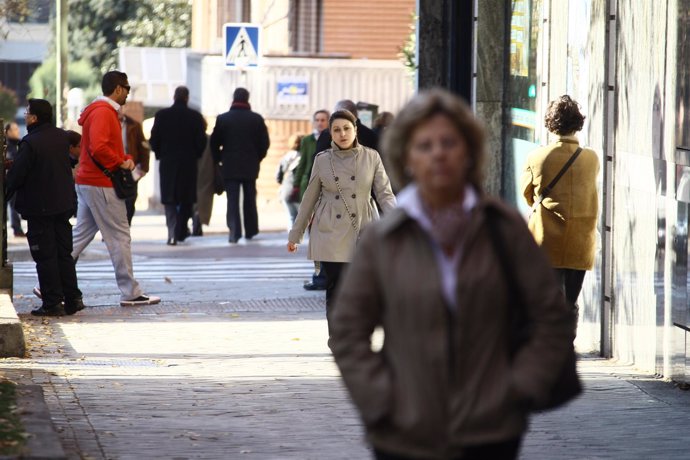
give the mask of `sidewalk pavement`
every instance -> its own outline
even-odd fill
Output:
[[[74,316],[55,319],[33,318],[25,314],[36,303],[30,295],[32,278],[15,275],[15,303],[25,325],[30,356],[26,359],[4,359],[0,365],[4,375],[18,382],[42,384],[51,414],[68,458],[99,459],[199,458],[212,459],[370,459],[357,415],[348,398],[326,344],[323,292],[306,292],[301,287],[301,278],[311,272],[302,247],[297,257],[284,252],[285,234],[260,234],[257,241],[230,247],[224,233],[212,234],[170,249],[164,246],[162,216],[142,216],[134,223],[135,274],[153,260],[173,268],[189,258],[199,261],[199,266],[178,274],[171,284],[150,275],[147,290],[165,299],[158,307],[118,308],[113,278],[87,280],[84,291],[88,305],[97,305]],[[690,458],[686,437],[690,429],[690,395],[668,383],[636,372],[631,367],[587,356],[578,363],[586,390],[582,397],[563,409],[535,416],[524,443],[521,459],[569,459]],[[246,267],[228,273],[228,280],[210,282],[195,278],[195,272],[217,262],[241,264],[253,254],[269,267],[280,261],[300,261],[299,276],[283,280],[282,268],[244,281],[231,278]],[[80,278],[106,256],[97,240],[77,266]],[[22,259],[21,243],[13,241],[13,255]]]

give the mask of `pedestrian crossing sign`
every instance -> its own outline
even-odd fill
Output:
[[[234,68],[257,67],[260,54],[260,32],[259,25],[247,23],[227,23],[223,25],[224,39],[224,47],[225,65],[229,68]]]

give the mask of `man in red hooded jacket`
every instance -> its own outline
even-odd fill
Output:
[[[125,155],[118,112],[127,99],[130,88],[126,74],[118,71],[110,71],[103,76],[102,83],[103,95],[85,108],[80,117],[79,124],[83,127],[79,167],[75,180],[78,200],[78,209],[77,222],[73,232],[73,250],[72,255],[75,261],[93,239],[96,233],[100,230],[114,266],[117,283],[121,293],[120,302],[121,306],[131,306],[150,305],[160,302],[160,297],[146,296],[133,275],[131,251],[131,239],[127,216],[125,200],[118,198],[113,188],[110,178],[94,163],[94,159],[105,168],[111,170],[118,168],[133,169],[134,163],[129,155]]]

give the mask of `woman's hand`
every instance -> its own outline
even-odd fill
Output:
[[[297,251],[298,247],[298,245],[294,243],[290,242],[288,242],[287,245],[288,252],[293,253]]]

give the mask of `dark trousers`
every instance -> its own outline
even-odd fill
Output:
[[[242,210],[244,226],[244,234],[247,240],[258,234],[258,214],[256,204],[256,183],[255,179],[245,180],[225,179],[225,187],[228,201],[227,206],[226,222],[230,232],[230,238],[236,241],[242,237],[242,232],[239,203],[240,197],[240,187],[242,188],[243,200]]]
[[[72,257],[72,227],[69,220],[73,213],[72,210],[58,215],[34,217],[27,217],[28,227],[27,237],[32,257],[35,262],[44,306],[53,306],[64,300],[69,303],[82,298],[82,294],[78,287],[75,265],[75,261]]]
[[[454,460],[512,460],[517,459],[521,442],[521,438],[517,438],[508,441],[490,444],[485,444],[467,447],[464,452],[460,457],[455,457]],[[394,454],[385,453],[375,449],[374,452],[376,460],[422,460],[415,457],[410,457]]]
[[[184,241],[189,235],[188,221],[192,217],[193,207],[193,203],[180,203],[178,204],[165,204],[166,223],[168,230],[168,239],[174,239],[178,241]]]
[[[23,233],[21,222],[21,217],[15,209],[16,194],[12,196],[9,202],[9,206],[10,224],[14,234],[19,234]]]
[[[556,268],[556,272],[567,301],[573,305],[575,305],[582,289],[583,282],[586,271],[582,270],[560,268]]]
[[[333,310],[334,296],[341,276],[349,264],[348,263],[332,262],[325,262],[321,261],[321,272],[326,274],[326,314],[329,330],[329,334],[330,336],[331,324],[331,318]]]
[[[127,215],[128,224],[131,226],[132,219],[135,212],[135,205],[137,198],[138,194],[139,193],[135,193],[136,194],[132,197],[125,200]],[[137,191],[138,192],[138,183],[135,183],[135,187]]]

